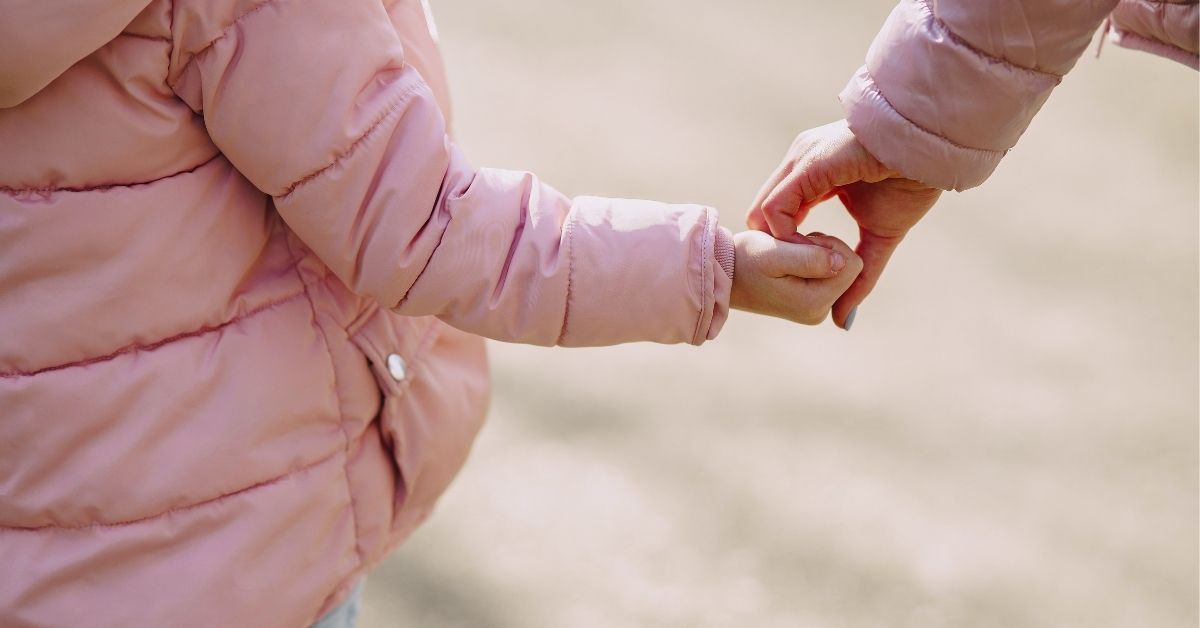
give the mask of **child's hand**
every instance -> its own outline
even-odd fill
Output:
[[[736,252],[735,267],[731,296],[731,308],[782,318],[807,325],[817,325],[827,317],[834,303],[851,285],[862,269],[863,263],[857,254],[838,238],[815,233],[806,237],[816,244],[803,244],[804,237],[796,235],[793,241],[780,241],[760,231],[747,231],[734,235]]]

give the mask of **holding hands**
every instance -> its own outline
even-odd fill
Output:
[[[734,235],[736,256],[735,271],[730,300],[731,308],[777,317],[803,324],[816,325],[825,319],[834,303],[855,280],[862,268],[862,260],[845,243],[834,237],[813,233],[805,237],[795,233],[788,237],[778,240],[762,232],[751,230]]]
[[[942,191],[902,177],[872,156],[858,141],[843,120],[802,132],[794,141],[781,163],[762,188],[748,212],[747,223],[749,227],[791,242],[798,241],[797,227],[815,204],[837,196],[860,227],[860,238],[854,263],[852,275],[839,275],[839,281],[845,284],[831,302],[835,323],[847,330],[857,307],[873,289],[892,254],[909,230],[922,218],[938,199]],[[845,247],[839,240],[825,236],[818,244]],[[740,243],[737,263],[742,264]],[[817,300],[827,295],[821,291]]]

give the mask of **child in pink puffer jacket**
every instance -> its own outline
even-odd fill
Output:
[[[434,40],[419,0],[131,0],[36,3],[0,1],[0,314],[0,626],[306,626],[339,605],[366,572],[421,523],[462,463],[485,412],[488,380],[481,336],[516,342],[576,346],[642,341],[701,343],[717,335],[731,307],[815,324],[862,267],[850,248],[826,235],[777,241],[761,233],[730,235],[709,207],[562,195],[528,173],[474,168],[446,135],[446,87]]]

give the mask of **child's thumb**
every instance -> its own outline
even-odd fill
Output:
[[[835,276],[847,266],[847,256],[842,252],[814,244],[803,244],[779,241],[777,251],[777,268],[779,274],[812,279],[823,279]]]

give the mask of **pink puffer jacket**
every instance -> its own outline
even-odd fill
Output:
[[[866,62],[841,95],[849,126],[861,143],[882,162],[907,177],[946,190],[961,190],[982,184],[1017,141],[1050,94],[1088,46],[1098,27],[1107,21],[1112,38],[1121,45],[1153,52],[1197,68],[1200,10],[1194,0],[901,0],[872,44]]]
[[[471,168],[446,135],[443,69],[420,0],[73,0],[55,3],[0,0],[0,345],[0,626],[305,626],[343,598],[347,588],[421,522],[462,463],[485,412],[488,385],[483,343],[475,334],[511,341],[578,346],[637,341],[701,343],[717,334],[727,314],[733,257],[731,238],[708,207],[598,198],[566,198],[527,173]]]

